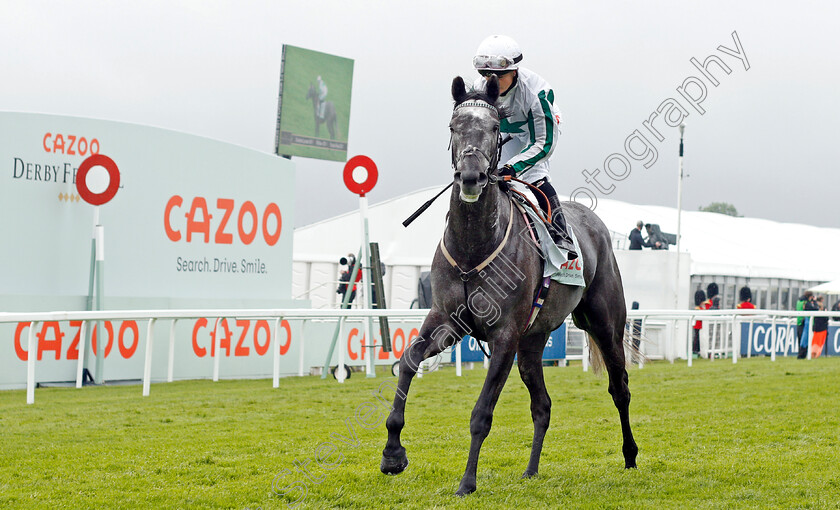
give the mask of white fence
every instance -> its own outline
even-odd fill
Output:
[[[81,321],[81,338],[90,322],[113,320],[133,320],[146,321],[145,358],[142,382],[142,396],[148,396],[150,392],[152,362],[152,349],[154,341],[153,326],[158,319],[171,320],[169,340],[168,373],[167,382],[173,381],[175,333],[175,323],[180,319],[215,318],[215,329],[222,318],[275,320],[273,359],[273,388],[279,387],[280,348],[277,337],[282,328],[278,327],[282,320],[297,320],[301,321],[330,320],[342,323],[346,320],[386,317],[390,319],[423,320],[429,310],[401,310],[254,309],[206,310],[152,310],[44,312],[30,313],[0,313],[0,323],[29,323],[26,387],[27,403],[34,403],[36,359],[35,352],[35,332],[39,324],[48,321]],[[774,326],[770,356],[775,360],[779,339],[774,325],[787,323],[798,317],[840,317],[840,312],[806,312],[759,310],[718,310],[696,311],[668,310],[630,310],[628,314],[628,323],[641,320],[640,349],[649,359],[666,359],[672,361],[685,356],[688,366],[692,366],[692,324],[699,319],[713,332],[708,350],[711,358],[731,356],[732,362],[736,363],[740,353],[740,329],[736,325],[749,322],[752,339],[752,324],[762,320],[769,320]],[[567,359],[582,359],[584,371],[588,366],[588,350],[586,346],[586,336],[569,326],[569,338],[581,338],[580,343],[573,341],[567,343]],[[76,387],[81,389],[86,349],[79,349],[76,374]],[[301,337],[299,357],[298,375],[304,375],[304,341]],[[216,355],[213,361],[213,380],[218,381],[221,355]],[[220,337],[214,334],[215,352],[221,352]],[[338,349],[339,365],[343,364],[343,349]],[[683,321],[687,327],[684,334],[679,326]],[[657,346],[656,353],[651,353],[651,346]],[[658,336],[656,343],[651,341],[652,336]],[[579,346],[580,354],[573,353]],[[810,334],[808,356],[810,357]]]

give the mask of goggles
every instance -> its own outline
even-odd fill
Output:
[[[474,68],[478,70],[495,70],[500,71],[505,70],[522,60],[522,56],[521,55],[513,59],[504,56],[486,55],[476,55],[473,60]]]
[[[510,73],[514,71],[513,70],[509,70],[499,71],[480,69],[482,70],[478,70],[478,72],[481,76],[486,77],[492,75],[496,75],[496,76],[501,78],[501,77]]]

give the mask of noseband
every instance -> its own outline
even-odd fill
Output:
[[[469,146],[456,154],[453,149],[452,154],[452,167],[457,170],[457,167],[466,156],[481,155],[487,163],[485,172],[488,176],[488,183],[497,183],[497,178],[494,172],[501,158],[501,152],[503,143],[500,130],[496,141],[496,150],[491,158],[486,152],[476,147]],[[469,100],[463,102],[455,107],[453,114],[463,107],[479,107],[489,109],[496,115],[497,119],[500,118],[499,110],[494,106],[483,101],[477,101]],[[452,136],[450,139],[450,148],[452,143]]]

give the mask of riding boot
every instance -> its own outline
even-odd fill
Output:
[[[572,260],[576,259],[578,255],[575,249],[574,244],[567,232],[565,219],[561,207],[559,199],[555,195],[549,198],[549,203],[552,210],[552,228],[550,230],[554,243],[560,248],[568,251],[568,260]]]

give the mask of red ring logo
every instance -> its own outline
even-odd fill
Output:
[[[375,185],[378,179],[378,171],[376,165],[371,158],[363,155],[357,155],[348,160],[344,168],[343,176],[346,187],[352,192],[357,194],[361,197],[364,197],[366,193],[371,191]],[[365,181],[361,182],[356,182],[353,178],[353,172],[357,167],[361,167],[367,169],[367,177]]]
[[[81,198],[88,203],[96,206],[104,204],[111,200],[116,194],[118,190],[120,182],[120,172],[115,162],[110,158],[101,154],[94,154],[84,160],[78,169],[76,176],[76,188]],[[109,184],[105,191],[98,194],[92,192],[87,186],[86,179],[88,171],[95,166],[101,166],[107,170],[109,177]]]

